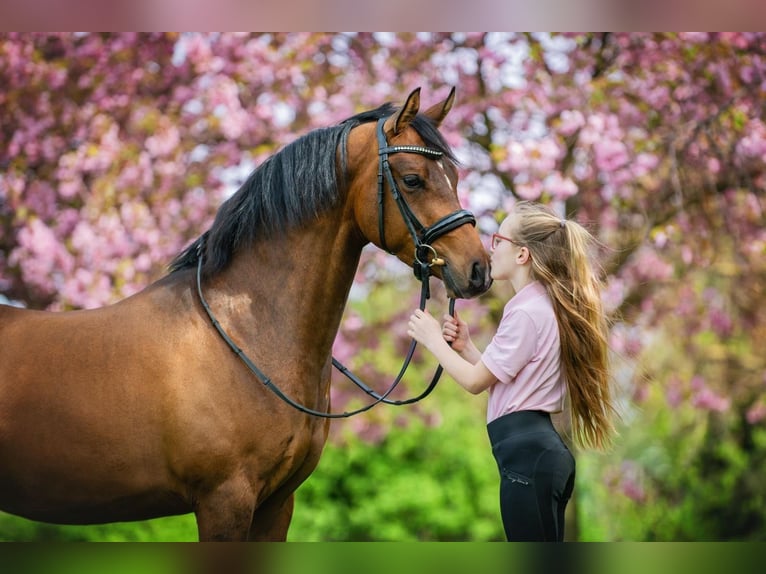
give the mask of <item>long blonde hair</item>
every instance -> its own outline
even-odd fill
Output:
[[[596,240],[583,226],[574,221],[561,219],[548,205],[520,200],[512,210],[519,215],[515,239],[528,248],[531,256],[532,278],[541,282],[545,287],[552,301],[559,326],[562,368],[568,389],[573,436],[579,444],[601,450],[607,446],[614,431],[613,419],[614,409],[611,395],[608,362],[608,322],[601,303],[601,279],[592,264],[589,251]]]

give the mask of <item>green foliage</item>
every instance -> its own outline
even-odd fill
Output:
[[[668,404],[668,383],[655,381],[640,402],[633,405],[614,451],[605,456],[582,452],[578,456],[578,479],[580,540],[680,541],[762,541],[766,535],[766,494],[762,479],[766,470],[766,429],[750,425],[737,404],[722,412],[700,408],[689,395],[677,404]],[[681,375],[693,366],[674,347],[674,342],[663,338],[651,351],[663,378]],[[674,370],[662,363],[672,359]]]
[[[578,459],[578,489],[581,512],[579,518],[581,540],[688,541],[762,540],[766,533],[766,502],[760,478],[766,470],[763,447],[758,453],[747,452],[730,436],[716,436],[713,444],[699,445],[694,436],[663,431],[662,426],[653,426],[637,419],[634,423],[631,440],[607,463],[590,453],[580,455]],[[627,484],[631,479],[641,483],[639,487]]]

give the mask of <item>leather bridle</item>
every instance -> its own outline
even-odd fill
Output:
[[[464,209],[457,210],[427,227],[420,222],[407,203],[397,184],[390,168],[389,155],[399,153],[413,153],[437,160],[444,155],[441,151],[432,148],[408,145],[400,146],[389,146],[383,128],[386,118],[382,118],[377,123],[376,132],[378,147],[379,164],[377,177],[378,185],[378,223],[380,244],[383,249],[390,252],[387,245],[384,227],[384,206],[385,202],[384,185],[384,178],[412,238],[415,248],[414,274],[420,281],[427,280],[432,265],[444,265],[444,260],[439,258],[431,243],[447,233],[467,223],[475,225],[476,221],[472,213]]]
[[[430,297],[429,282],[432,267],[445,265],[445,261],[439,257],[432,243],[440,237],[465,224],[476,225],[476,220],[472,213],[464,209],[456,210],[427,227],[420,222],[410,208],[398,187],[389,165],[389,155],[400,153],[413,153],[434,159],[442,158],[444,152],[428,147],[407,145],[389,146],[383,129],[385,118],[380,118],[376,128],[379,162],[377,181],[378,185],[379,239],[382,248],[388,251],[384,227],[385,181],[389,189],[412,238],[415,248],[415,254],[413,266],[415,276],[421,281],[420,310],[425,309],[426,301]],[[217,320],[202,294],[201,273],[203,260],[204,242],[198,245],[197,288],[201,303],[216,330],[227,344],[251,371],[273,392],[282,400],[303,413],[324,418],[344,418],[367,411],[379,403],[398,405],[411,404],[428,396],[435,387],[443,371],[442,365],[438,366],[427,389],[418,396],[404,400],[392,400],[388,398],[404,376],[418,343],[412,338],[406,357],[396,378],[387,391],[381,395],[366,385],[348,369],[333,357],[332,362],[334,367],[376,401],[355,410],[336,414],[314,410],[296,402],[282,392],[232,340]],[[454,316],[455,298],[449,298],[449,313]]]

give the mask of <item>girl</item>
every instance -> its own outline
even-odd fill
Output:
[[[600,300],[600,283],[587,257],[592,237],[579,223],[560,219],[549,207],[538,203],[518,202],[492,238],[491,273],[493,280],[510,280],[516,294],[507,302],[497,332],[482,354],[472,342],[466,322],[446,315],[443,327],[426,311],[416,310],[409,320],[408,334],[431,351],[453,379],[470,393],[477,394],[488,389],[487,429],[501,477],[500,506],[506,536],[509,541],[564,541],[564,511],[574,488],[575,460],[551,423],[550,414],[562,411],[568,393],[573,434],[581,445],[603,449],[613,431],[612,418],[613,411],[607,372],[607,324]]]

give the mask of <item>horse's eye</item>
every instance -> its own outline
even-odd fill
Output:
[[[409,188],[413,189],[422,188],[424,184],[423,180],[419,176],[410,174],[411,175],[405,175],[402,179],[403,183]]]

